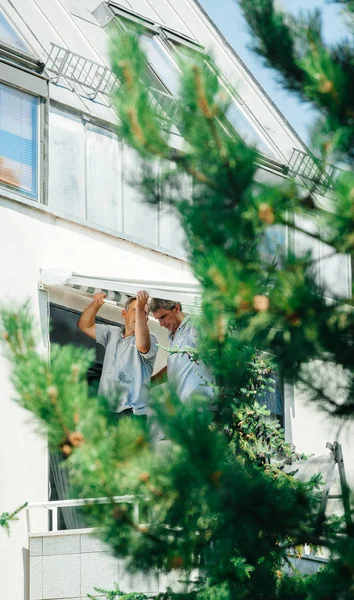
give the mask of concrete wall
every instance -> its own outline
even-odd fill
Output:
[[[182,592],[187,590],[183,582],[184,574],[176,569],[167,575],[157,572],[131,574],[127,570],[125,560],[112,557],[108,549],[100,540],[96,538],[91,530],[73,530],[75,531],[40,534],[31,534],[29,542],[29,587],[30,591],[29,600],[86,600],[88,592],[99,598],[106,598],[101,594],[94,591],[94,586],[108,591],[114,589],[116,584],[123,593],[138,592],[153,596],[166,591],[168,586],[175,592]],[[328,562],[325,558],[308,555],[303,555],[302,559],[290,558],[292,567],[304,574],[314,574]],[[293,572],[289,565],[285,565],[284,570],[290,576]]]
[[[167,575],[152,572],[148,574],[137,573],[133,575],[128,572],[124,560],[115,558],[111,556],[106,546],[93,536],[92,530],[77,530],[73,531],[31,535],[29,542],[29,570],[30,592],[29,600],[86,600],[88,592],[102,598],[106,596],[94,592],[94,586],[106,590],[112,590],[116,582],[120,590],[126,592],[142,592],[148,595],[155,595],[166,590],[169,585],[176,591],[183,591],[185,585],[178,580],[184,578],[182,573],[174,571]]]

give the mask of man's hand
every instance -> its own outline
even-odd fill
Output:
[[[93,295],[93,303],[99,306],[100,307],[103,305],[106,297],[106,294],[103,292],[99,292]]]
[[[136,295],[136,309],[145,310],[149,297],[148,293],[144,290],[140,290],[142,291],[138,291]]]
[[[95,318],[97,313],[103,304],[106,296],[105,292],[99,292],[93,295],[93,300],[87,308],[83,312],[79,319],[78,324],[79,329],[92,338],[96,340],[96,329]]]
[[[149,330],[147,325],[148,315],[148,309],[147,304],[149,297],[148,293],[144,290],[141,290],[136,293],[135,328],[136,347],[142,354],[146,354],[150,348],[150,335]]]

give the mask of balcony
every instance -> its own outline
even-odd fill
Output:
[[[186,588],[183,582],[184,574],[176,570],[167,575],[155,572],[130,574],[126,567],[126,560],[113,557],[108,547],[97,538],[93,529],[58,530],[58,509],[82,506],[91,500],[62,500],[60,501],[29,504],[27,510],[27,520],[29,544],[29,600],[87,600],[87,594],[91,594],[99,598],[106,598],[103,594],[94,591],[95,587],[111,591],[116,583],[123,592],[140,592],[153,597],[171,587],[176,591],[182,591]],[[52,531],[35,533],[30,531],[30,517],[33,510],[48,510],[50,517]],[[134,504],[134,521],[139,524],[139,507],[133,496],[119,496],[114,501]],[[108,503],[108,499],[100,498],[95,502]]]

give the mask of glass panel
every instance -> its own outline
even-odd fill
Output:
[[[71,115],[58,110],[52,110],[50,114],[49,145],[49,197],[48,202],[49,206],[66,215],[72,215],[78,217],[85,218],[85,130],[82,120]]]
[[[266,154],[272,153],[269,148],[239,108],[233,96],[224,88],[230,102],[226,112],[226,117],[238,135],[244,140],[246,144],[253,145],[260,151]],[[203,60],[203,54],[197,52],[188,47],[183,46],[182,44],[174,43],[174,47],[182,59],[186,64],[191,66],[199,61]]]
[[[189,65],[192,66],[199,61],[203,60],[203,53],[196,51],[191,48],[176,42],[173,44],[175,49],[178,53],[183,61]]]
[[[263,259],[270,264],[274,262],[279,265],[281,262],[283,253],[284,253],[286,245],[286,231],[284,227],[280,225],[272,225],[267,228],[264,233],[263,239],[260,245],[260,252]]]
[[[236,132],[242,139],[247,144],[256,146],[257,149],[267,154],[271,153],[270,152],[269,148],[254,129],[250,123],[238,107],[235,101],[231,100],[231,102],[228,107],[226,111],[226,116],[228,120],[233,127]]]
[[[160,206],[159,223],[159,245],[164,248],[170,251],[175,255],[186,259],[186,244],[185,235],[176,209],[167,205],[162,202]],[[181,174],[181,189],[168,187],[167,185],[166,194],[177,199],[192,199],[192,183],[188,175]],[[175,169],[174,163],[169,163],[165,166],[171,171]],[[161,164],[160,169],[165,168]]]
[[[149,206],[142,195],[132,184],[136,178],[134,175],[137,171],[139,163],[139,159],[137,153],[126,145],[124,147],[124,179],[123,188],[124,210],[124,233],[135,238],[142,243],[158,246],[158,209],[157,205]]]
[[[351,279],[350,256],[342,254],[337,254],[333,255],[333,247],[320,243],[321,268],[320,279],[325,295],[331,297],[339,297],[350,298],[352,294],[351,291]]]
[[[180,73],[177,67],[161,46],[156,38],[143,34],[141,37],[141,43],[142,47],[146,53],[150,64],[161,80],[170,92],[174,95],[178,95],[180,77]]]
[[[28,53],[28,49],[16,32],[5,17],[3,13],[0,10],[0,41],[17,49],[23,52]]]
[[[24,93],[0,83],[0,182],[32,197],[37,197],[37,172],[38,150],[38,135],[37,131],[38,121],[38,98]]]
[[[87,216],[88,220],[116,231],[122,231],[122,206],[123,202],[122,197],[122,187],[121,154],[120,147],[117,136],[114,132],[109,131],[93,125],[87,125],[87,142],[86,146],[87,158]]]

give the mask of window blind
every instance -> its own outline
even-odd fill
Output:
[[[37,131],[38,115],[38,98],[25,93],[0,83],[0,182],[34,198],[37,197],[37,191],[38,135]]]

